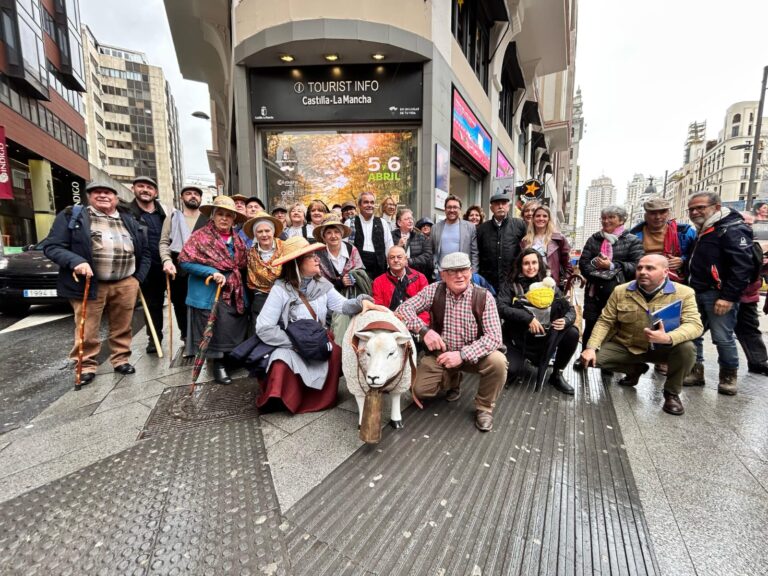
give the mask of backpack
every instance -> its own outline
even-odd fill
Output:
[[[750,285],[760,279],[763,267],[764,253],[761,245],[758,241],[753,240],[751,256],[753,266],[749,281]],[[733,225],[737,224],[740,222],[735,222],[726,226],[723,226],[718,229],[718,238],[721,238],[726,233],[728,228]]]
[[[441,335],[443,331],[447,288],[444,282],[440,282],[437,286],[430,311],[431,325],[431,329]],[[473,284],[473,293],[471,307],[478,329],[477,339],[480,339],[484,334],[482,322],[482,317],[485,309],[487,289]]]

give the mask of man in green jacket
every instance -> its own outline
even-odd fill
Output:
[[[683,415],[684,408],[679,397],[684,377],[690,372],[696,357],[695,347],[692,341],[703,333],[703,326],[697,307],[694,290],[669,280],[667,259],[662,255],[654,254],[643,256],[637,264],[635,281],[620,285],[613,291],[596,324],[581,358],[585,366],[597,366],[607,370],[618,371],[627,374],[618,384],[629,386],[636,386],[640,377],[648,368],[647,362],[663,362],[668,364],[668,371],[664,389],[664,412],[675,415]],[[663,323],[652,325],[650,314],[679,300],[682,302],[678,327],[668,332],[664,329]]]

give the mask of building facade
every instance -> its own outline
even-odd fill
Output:
[[[47,235],[57,211],[80,200],[89,172],[81,93],[86,89],[80,34],[79,3],[75,0],[65,2],[50,0],[6,0],[0,3],[0,141],[0,229],[4,246],[24,246],[40,241]]]
[[[625,208],[627,209],[628,215],[627,222],[633,225],[643,220],[644,216],[644,210],[643,205],[649,198],[657,196],[664,196],[664,177],[647,176],[638,173],[633,175],[632,180],[627,183]]]
[[[577,230],[575,248],[581,250],[586,242],[587,238],[602,228],[600,214],[602,209],[610,205],[615,205],[617,196],[616,188],[613,184],[611,178],[602,175],[601,177],[593,180],[586,190],[586,200],[583,225]]]
[[[568,239],[572,246],[575,246],[578,214],[580,204],[583,204],[583,198],[581,198],[579,182],[580,168],[578,163],[580,143],[583,138],[585,125],[583,113],[583,100],[580,88],[578,87],[573,102],[571,145],[569,163],[569,172],[567,180],[567,187],[564,193],[565,206],[564,211],[564,218],[561,224],[561,231]]]
[[[87,26],[83,26],[82,31],[87,87],[85,98],[85,109],[90,162],[120,182],[129,183],[137,176],[149,176],[158,182],[160,200],[167,204],[172,204],[182,184],[181,148],[176,105],[161,67],[149,65],[143,53],[99,43]]]
[[[270,205],[321,198],[331,204],[351,199],[364,190],[373,191],[379,200],[391,196],[420,215],[440,216],[446,194],[456,194],[466,205],[487,202],[491,192],[513,187],[532,175],[544,182],[550,204],[559,208],[566,184],[570,141],[577,3],[573,0],[433,0],[395,0],[386,3],[290,0],[277,4],[263,0],[203,1],[166,0],[165,4],[182,74],[189,79],[206,82],[210,89],[213,148],[209,153],[210,168],[226,192],[260,196]]]

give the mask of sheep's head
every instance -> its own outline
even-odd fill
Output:
[[[365,377],[364,384],[371,388],[381,388],[388,382],[397,376],[403,368],[404,364],[405,345],[412,341],[409,335],[397,332],[375,331],[361,331],[354,333],[360,343],[358,350],[358,359],[361,370]]]

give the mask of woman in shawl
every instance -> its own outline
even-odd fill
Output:
[[[303,237],[293,237],[283,243],[283,255],[273,261],[275,265],[282,265],[280,278],[274,284],[256,322],[256,334],[263,343],[275,347],[270,356],[266,377],[261,383],[261,392],[256,405],[263,410],[272,410],[284,407],[292,413],[303,413],[324,410],[335,405],[341,368],[341,350],[334,342],[329,360],[308,360],[303,357],[300,344],[292,341],[285,329],[293,321],[304,319],[316,320],[325,326],[327,311],[352,315],[372,309],[383,311],[388,309],[374,305],[370,296],[361,295],[353,299],[346,299],[336,291],[330,282],[321,276],[317,251],[325,248],[322,243],[311,244]]]
[[[213,373],[215,381],[221,384],[230,384],[232,381],[227,371],[225,361],[227,354],[245,339],[248,327],[247,301],[243,284],[243,272],[247,263],[246,246],[233,227],[235,223],[242,223],[246,220],[245,216],[237,212],[232,197],[220,195],[215,198],[213,204],[202,206],[200,212],[211,218],[206,225],[191,234],[180,253],[179,260],[182,269],[190,275],[186,303],[191,313],[189,331],[193,343],[198,344],[202,338],[215,297],[217,285],[222,286],[213,336],[206,351],[206,358],[213,360]],[[208,284],[204,283],[209,276],[214,280]]]
[[[335,214],[329,214],[321,225],[317,226],[314,231],[315,240],[325,245],[326,250],[319,253],[321,274],[329,281],[338,292],[345,295],[348,290],[356,285],[357,281],[361,279],[359,274],[364,274],[365,269],[357,248],[344,239],[350,236],[351,231],[350,227],[342,223]],[[368,279],[366,274],[365,278],[368,290],[364,291],[370,294],[370,283],[372,279]],[[360,271],[359,273],[352,275],[356,271]]]
[[[562,290],[565,282],[573,273],[573,267],[570,261],[570,246],[567,240],[560,232],[556,231],[549,207],[541,205],[534,209],[531,222],[527,225],[527,232],[520,244],[521,250],[530,247],[535,249],[542,255],[557,286]]]
[[[548,383],[564,394],[573,395],[574,389],[563,377],[563,372],[578,346],[579,333],[574,324],[575,310],[555,286],[552,278],[548,278],[546,264],[540,252],[532,248],[527,248],[522,251],[500,288],[498,303],[499,316],[503,319],[503,341],[507,348],[508,370],[509,378],[514,378],[522,368],[525,358],[538,366],[549,361],[554,356],[554,368]]]
[[[280,220],[264,212],[258,212],[255,216],[247,221],[243,226],[244,233],[250,238],[254,240],[252,247],[248,252],[247,266],[248,270],[247,284],[252,294],[251,314],[252,318],[252,325],[255,325],[255,320],[261,310],[274,283],[280,275],[282,269],[280,265],[274,265],[274,260],[282,256],[282,245],[283,241],[278,238],[282,232],[283,226]]]
[[[582,339],[583,347],[588,342],[593,328],[614,288],[618,285],[633,280],[635,276],[636,264],[643,255],[643,242],[623,228],[628,214],[622,206],[607,206],[601,210],[602,230],[595,233],[586,242],[579,261],[579,270],[586,280],[583,316],[585,324]],[[573,367],[578,370],[584,367],[578,358]]]

